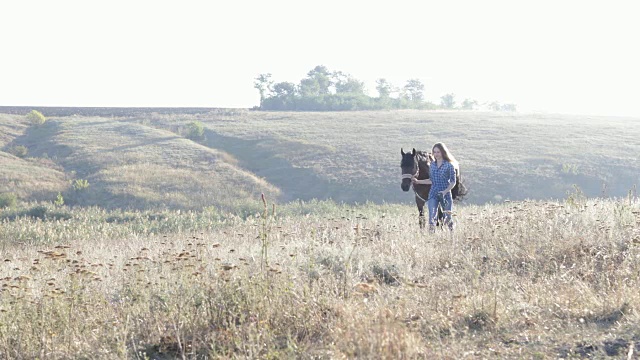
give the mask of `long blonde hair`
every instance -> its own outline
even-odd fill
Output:
[[[440,151],[442,155],[443,159],[449,162],[453,165],[455,169],[459,169],[459,163],[451,153],[445,144],[441,142],[434,144],[432,151],[437,147]]]

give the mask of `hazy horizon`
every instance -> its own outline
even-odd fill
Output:
[[[214,5],[195,1],[173,5],[148,1],[132,3],[115,1],[98,5],[77,1],[27,1],[0,5],[3,18],[0,27],[4,56],[0,58],[0,106],[155,107],[251,107],[259,104],[259,94],[253,87],[253,80],[259,73],[272,73],[274,80],[297,82],[314,66],[321,65],[348,73],[365,82],[369,94],[375,95],[375,79],[384,77],[399,87],[412,77],[424,81],[426,100],[437,103],[445,93],[455,93],[458,104],[467,97],[484,102],[516,103],[519,111],[595,115],[640,116],[640,105],[636,101],[640,82],[639,55],[633,44],[640,25],[634,21],[631,1],[600,5],[575,1],[556,2],[546,1],[524,4],[505,1],[443,3],[407,1],[389,5],[359,1],[310,3],[292,1],[260,2],[247,1]]]

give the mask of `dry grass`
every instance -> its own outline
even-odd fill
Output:
[[[228,209],[246,206],[244,198],[256,199],[262,191],[279,196],[280,201],[322,199],[350,202],[412,202],[412,196],[399,190],[399,147],[426,148],[436,141],[447,142],[463,164],[464,176],[471,191],[466,202],[479,204],[491,201],[564,198],[574,183],[580,186],[588,196],[624,196],[635,185],[640,185],[640,146],[636,140],[640,135],[639,119],[469,112],[394,111],[323,113],[216,111],[204,114],[142,114],[125,118],[76,116],[53,118],[38,129],[27,128],[23,118],[11,115],[0,115],[0,138],[6,152],[10,146],[25,145],[31,157],[45,158],[44,171],[61,170],[68,179],[88,179],[92,187],[85,195],[78,196],[69,190],[64,195],[70,202],[114,208],[169,208],[196,209],[211,205]],[[193,121],[201,121],[206,127],[206,140],[199,144],[179,136],[180,129]],[[23,176],[0,166],[0,175],[11,180],[18,189],[28,189],[34,181],[26,180],[28,187],[19,183],[37,171],[25,168]],[[26,190],[19,190],[24,200],[35,200]]]
[[[5,220],[0,226],[0,288],[0,357],[7,358],[306,358],[548,358],[585,356],[626,358],[630,350],[640,352],[640,205],[626,200],[588,200],[576,197],[567,202],[514,202],[501,205],[459,207],[457,232],[420,233],[413,209],[401,206],[332,207],[323,213],[300,216],[278,216],[267,226],[269,265],[260,270],[262,219],[256,217],[205,223],[207,214],[166,212],[160,221],[103,221],[113,215],[99,210],[70,211],[74,218],[66,221]],[[176,224],[170,228],[157,228],[163,221]],[[145,218],[141,213],[130,213],[130,217]]]
[[[43,200],[48,200],[53,199],[58,192],[63,191],[68,187],[68,182],[64,173],[56,168],[55,164],[43,159],[21,159],[6,153],[0,151],[0,162],[1,166],[0,175],[0,193],[13,193],[22,199]]]
[[[27,122],[26,117],[22,116],[5,114],[0,114],[0,148],[1,148],[12,142],[15,138],[23,134],[29,125],[28,120]]]
[[[329,197],[341,201],[360,201],[366,200],[394,202],[407,201],[408,197],[399,191],[399,151],[401,147],[427,149],[437,141],[446,142],[462,163],[465,176],[472,190],[467,200],[471,203],[484,203],[488,201],[564,198],[573,184],[577,184],[590,196],[601,196],[604,183],[606,196],[624,196],[634,184],[640,185],[640,142],[640,119],[629,118],[465,112],[425,111],[403,111],[323,112],[316,113],[294,112],[250,112],[230,115],[217,113],[196,116],[150,115],[143,120],[150,124],[170,129],[181,126],[193,119],[201,120],[208,130],[209,145],[234,154],[240,164],[263,176],[293,198]],[[270,162],[271,158],[286,160],[288,167],[282,171],[270,172],[277,164]],[[306,178],[307,188],[299,189],[294,185]],[[265,154],[265,159],[254,161],[255,152]]]
[[[278,189],[252,174],[235,166],[233,158],[223,152],[200,145],[170,132],[149,127],[125,119],[83,118],[68,117],[64,118],[52,118],[43,126],[26,130],[14,143],[28,147],[30,156],[51,159],[72,179],[84,179],[89,181],[89,188],[82,193],[74,192],[67,183],[65,197],[69,203],[80,205],[96,205],[106,208],[166,208],[199,209],[213,205],[226,209],[237,209],[244,200],[257,197],[263,192],[274,196],[280,194]],[[32,188],[37,188],[38,184],[29,184]],[[9,170],[3,168],[0,172],[3,174]]]
[[[9,153],[13,141],[21,136],[28,127],[28,123],[23,116],[0,114],[0,193],[13,193],[22,199],[41,200],[48,200],[60,191],[64,191],[68,185],[64,172],[48,159],[21,159]]]

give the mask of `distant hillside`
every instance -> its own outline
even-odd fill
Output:
[[[68,185],[65,174],[45,162],[41,162],[34,160],[24,160],[11,155],[4,152],[0,152],[0,193],[10,192],[15,193],[20,199],[41,200],[51,200],[57,193],[65,190]]]
[[[0,193],[11,192],[15,193],[19,198],[37,200],[48,200],[57,193],[65,190],[68,185],[65,174],[50,160],[39,158],[28,158],[24,159],[14,156],[9,152],[13,146],[13,141],[26,131],[27,123],[22,117],[0,114]]]
[[[412,202],[412,194],[400,191],[400,147],[426,149],[438,141],[445,142],[461,162],[463,175],[471,192],[465,202],[478,203],[504,200],[562,198],[577,185],[589,196],[625,196],[640,180],[640,119],[470,112],[406,111],[333,112],[316,113],[294,112],[257,112],[238,109],[193,109],[180,114],[178,109],[120,109],[111,114],[105,108],[102,116],[54,116],[41,128],[32,128],[18,115],[0,115],[0,181],[0,192],[14,191],[24,200],[53,198],[61,188],[70,203],[108,207],[196,209],[210,205],[235,209],[257,201],[262,191],[282,201],[317,198],[348,202]],[[178,135],[193,120],[204,124],[206,138],[198,143]],[[28,156],[22,160],[7,153],[16,145],[28,148]],[[91,186],[83,191],[75,191],[70,184],[73,179],[86,179]]]
[[[155,126],[175,129],[194,119],[202,121],[207,130],[207,145],[232,153],[239,160],[239,164],[279,187],[290,198],[331,198],[341,201],[412,202],[412,195],[400,191],[400,148],[429,149],[435,142],[444,141],[462,164],[462,172],[471,191],[466,202],[479,203],[504,200],[564,198],[576,183],[588,196],[625,196],[634,185],[640,185],[640,126],[640,119],[551,115],[508,114],[492,112],[403,111],[327,112],[249,112],[238,116],[213,114],[198,116],[153,116],[146,119]]]
[[[247,111],[243,109],[215,108],[196,108],[184,107],[180,108],[164,107],[160,108],[144,107],[52,107],[30,106],[0,106],[0,114],[24,115],[28,113],[32,110],[38,110],[46,116],[53,116],[57,117],[70,116],[90,116],[119,117],[138,116],[148,114],[199,114],[215,112],[226,114],[227,113],[235,114]]]
[[[280,190],[234,165],[235,161],[232,157],[220,151],[208,148],[169,132],[139,124],[135,120],[125,119],[73,117],[50,118],[42,127],[28,128],[5,147],[18,146],[28,147],[28,157],[49,159],[64,172],[69,180],[88,180],[89,188],[76,190],[69,181],[64,188],[66,197],[72,204],[93,205],[109,208],[173,208],[196,209],[214,205],[222,208],[233,209],[240,207],[251,197],[256,198],[263,192],[276,197]],[[37,180],[44,179],[45,170],[24,168],[23,175],[30,174]],[[9,169],[4,166],[0,170],[0,176],[6,177]],[[29,185],[36,189],[43,187],[41,183],[32,181]],[[55,188],[49,195],[52,200],[57,193]],[[15,187],[8,185],[9,190]],[[32,199],[27,193],[26,198]]]

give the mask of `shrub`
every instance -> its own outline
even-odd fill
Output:
[[[57,205],[55,206],[60,207],[64,205],[64,199],[61,193],[59,192],[57,195],[55,202],[54,200],[54,205]]]
[[[20,158],[24,158],[27,156],[28,152],[28,148],[24,146],[18,145],[20,146],[15,146],[9,149],[9,153],[15,156]]]
[[[392,265],[381,266],[377,265],[373,265],[372,271],[374,275],[378,280],[378,281],[383,282],[390,285],[400,285],[400,280],[401,278],[398,270],[396,266],[392,264]]]
[[[32,207],[32,208],[24,212],[24,215],[34,218],[45,219],[48,209],[46,206],[40,205],[38,206]]]
[[[562,166],[561,172],[565,174],[579,175],[579,166],[576,164],[569,164],[563,163]]]
[[[27,119],[32,125],[37,126],[44,124],[46,120],[45,116],[43,114],[36,110],[32,110],[31,112],[26,115]]]
[[[139,213],[132,213],[126,212],[128,213],[120,213],[122,214],[114,213],[116,214],[110,216],[105,219],[105,222],[110,223],[119,223],[121,224],[133,222],[138,222],[142,221],[142,218]]]
[[[572,207],[581,207],[587,202],[587,198],[586,196],[582,190],[578,185],[574,184],[573,187],[573,191],[567,191],[567,197],[566,201],[567,205],[568,205]]]
[[[4,194],[0,194],[0,209],[3,208],[8,208],[13,207],[16,205],[17,201],[17,196],[13,193],[2,193]]]
[[[44,205],[37,205],[27,210],[22,213],[23,216],[45,220],[55,221],[56,220],[68,220],[72,218],[72,217],[68,212],[64,211],[53,211],[48,207]]]
[[[200,140],[204,138],[204,127],[202,123],[198,121],[193,121],[187,125],[185,136],[189,139],[194,140]]]
[[[79,191],[86,190],[89,186],[89,184],[87,180],[85,179],[75,179],[72,184],[72,188],[73,187],[75,191]]]

